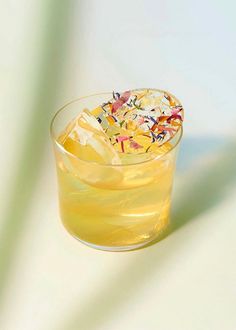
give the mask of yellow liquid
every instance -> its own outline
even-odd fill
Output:
[[[57,165],[59,186],[60,211],[64,226],[73,236],[86,243],[98,248],[114,250],[124,250],[141,246],[159,237],[167,227],[169,222],[170,197],[172,186],[172,180],[175,164],[175,155],[173,150],[159,159],[150,161],[135,165],[123,166],[104,166],[87,162],[82,162],[77,159],[56,150]],[[159,150],[160,155],[171,149],[171,145],[167,143]],[[65,149],[73,153],[73,145],[66,141]]]

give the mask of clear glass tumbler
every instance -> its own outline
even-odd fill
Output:
[[[58,111],[52,120],[51,127],[51,135],[53,142],[56,161],[58,180],[60,212],[62,221],[69,233],[80,241],[94,248],[111,251],[122,251],[135,249],[145,245],[163,235],[169,224],[169,218],[172,186],[178,146],[182,136],[182,126],[169,142],[170,148],[164,153],[152,159],[137,163],[121,165],[101,164],[80,159],[66,150],[58,141],[58,137],[63,130],[84,108],[91,109],[96,108],[98,104],[102,104],[105,98],[109,98],[112,94],[103,93],[80,98],[67,104]]]

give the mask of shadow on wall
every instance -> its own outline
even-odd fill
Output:
[[[3,216],[0,239],[1,243],[0,256],[0,304],[2,303],[9,281],[9,276],[14,262],[17,255],[18,247],[21,241],[27,221],[27,214],[36,183],[39,178],[40,169],[43,151],[48,139],[49,125],[50,120],[55,104],[56,97],[59,87],[60,78],[64,62],[64,54],[68,38],[67,36],[70,26],[69,24],[72,11],[72,1],[63,2],[59,2],[55,0],[49,0],[45,2],[39,28],[42,29],[42,39],[39,40],[40,48],[40,55],[37,63],[35,63],[37,70],[34,78],[36,82],[36,87],[32,92],[35,96],[31,107],[30,116],[27,127],[25,127],[24,140],[24,144],[16,147],[20,149],[20,157],[17,162],[15,173],[12,174],[13,184],[9,189],[9,198],[5,197],[7,206],[5,214]]]
[[[169,234],[174,234],[175,231],[224,200],[228,196],[230,189],[236,183],[236,142],[227,143],[227,147],[217,140],[202,141],[198,139],[186,139],[183,143],[180,152],[178,166],[180,174],[182,168],[181,181],[181,187],[176,187],[174,197],[174,202],[172,216],[172,224],[170,228]],[[65,323],[55,328],[57,330],[79,329],[94,330],[102,326],[125,305],[129,303],[130,297],[135,295],[154,274],[158,284],[158,277],[157,268],[164,264],[170,255],[176,252],[181,244],[177,236],[171,240],[165,239],[157,245],[153,245],[149,248],[140,250],[134,256],[133,260],[118,273],[112,275],[109,282],[107,282],[96,292],[80,305],[81,307],[72,307],[73,313],[70,315]],[[201,167],[195,165],[200,163],[199,159],[205,159]],[[188,163],[188,170],[185,168]]]

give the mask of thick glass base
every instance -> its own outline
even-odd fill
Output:
[[[80,242],[89,247],[95,249],[103,251],[112,252],[122,252],[135,250],[149,246],[158,242],[167,235],[167,231],[168,225],[166,228],[157,235],[151,239],[137,244],[122,246],[109,246],[97,245],[83,240],[70,233],[70,235]]]

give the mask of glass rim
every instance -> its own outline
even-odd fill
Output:
[[[79,97],[70,101],[65,104],[60,108],[59,108],[53,116],[50,123],[50,135],[53,142],[61,151],[73,158],[85,163],[98,166],[107,167],[125,167],[130,166],[139,165],[153,161],[158,160],[162,158],[168,154],[178,146],[182,138],[183,134],[183,127],[182,123],[181,125],[176,132],[176,134],[165,142],[164,144],[160,145],[160,147],[165,145],[168,141],[169,142],[174,139],[174,138],[179,132],[180,130],[180,134],[175,144],[166,152],[160,155],[155,156],[149,159],[144,161],[127,164],[107,164],[109,163],[102,164],[95,161],[91,161],[82,159],[78,157],[72,153],[66,150],[62,144],[58,142],[57,138],[54,133],[53,129],[55,121],[59,114],[65,110],[68,106],[81,100],[83,100],[91,97],[103,95],[112,95],[112,92],[102,92],[100,93],[90,94],[90,95]],[[181,104],[181,103],[174,95],[167,91],[155,88],[137,88],[139,89],[134,89],[130,91],[136,91],[145,89],[149,89],[161,92],[164,92],[168,94],[176,100]]]

